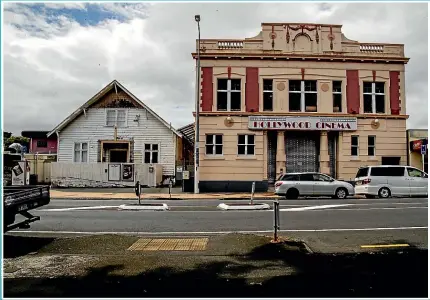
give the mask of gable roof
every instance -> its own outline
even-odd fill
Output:
[[[195,135],[195,124],[194,122],[190,124],[189,124],[178,129],[179,132],[182,133],[185,138],[193,145],[194,145]]]
[[[84,112],[85,109],[87,109],[102,98],[105,95],[113,89],[117,89],[118,86],[122,90],[135,101],[143,108],[145,109],[153,116],[173,132],[178,136],[182,138],[182,134],[177,131],[173,127],[147,106],[135,96],[124,87],[116,80],[114,80],[106,86],[84,104],[81,106],[59,124],[51,131],[46,135],[49,137],[55,133],[55,132],[60,131],[66,127]]]

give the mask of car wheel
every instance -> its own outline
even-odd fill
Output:
[[[297,199],[299,195],[299,194],[298,190],[293,188],[294,189],[289,189],[286,194],[286,199],[291,199],[289,200]]]
[[[346,189],[344,188],[338,188],[335,193],[335,198],[338,199],[345,199],[347,197],[348,193]]]
[[[379,198],[389,198],[391,194],[390,190],[389,189],[389,188],[384,187],[382,188],[378,191],[378,194]]]

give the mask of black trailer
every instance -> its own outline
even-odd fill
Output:
[[[40,217],[31,215],[28,211],[48,204],[50,201],[50,186],[3,186],[4,196],[3,207],[4,215],[3,231],[6,232],[18,228],[29,228],[31,223],[40,220]],[[19,221],[15,220],[17,215],[22,215],[26,219]]]

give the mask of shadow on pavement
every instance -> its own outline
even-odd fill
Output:
[[[125,267],[121,264],[90,268],[85,276],[75,277],[41,278],[16,278],[4,280],[4,293],[6,297],[401,297],[427,297],[428,288],[427,251],[411,247],[407,249],[370,253],[342,254],[313,254],[291,250],[280,244],[267,244],[255,248],[245,255],[237,256],[233,262],[225,256],[225,261],[214,261],[208,256],[207,261],[190,270],[180,270],[180,260],[177,269],[167,266],[134,275],[120,275],[112,273]],[[274,266],[283,269],[292,269],[291,275],[271,275],[269,269]],[[43,240],[35,240],[37,244]],[[403,243],[401,240],[394,243]],[[143,256],[138,259],[147,259]],[[251,271],[254,275],[248,276]]]
[[[26,255],[33,252],[37,252],[40,249],[46,246],[55,240],[55,238],[39,237],[18,236],[8,235],[4,235],[3,241],[5,246],[4,247],[4,258],[12,258]]]

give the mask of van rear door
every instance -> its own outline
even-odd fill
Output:
[[[355,180],[357,186],[363,184],[363,180],[368,178],[369,168],[367,167],[360,167],[357,172]]]

